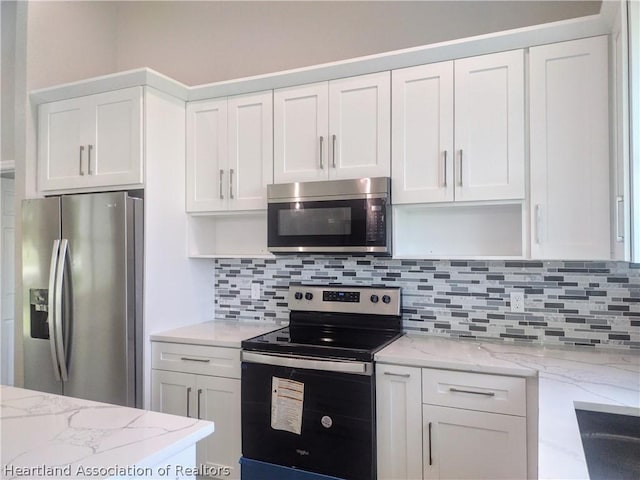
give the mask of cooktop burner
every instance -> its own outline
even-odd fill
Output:
[[[326,287],[308,286],[291,287],[289,294],[290,326],[243,341],[242,346],[243,350],[267,352],[274,354],[371,361],[376,352],[397,338],[402,335],[400,308],[400,288],[350,287],[330,286]]]

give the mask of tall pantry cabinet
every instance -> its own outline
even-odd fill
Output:
[[[606,35],[530,48],[530,198],[532,226],[531,254],[533,258],[550,259],[610,259],[609,137],[608,68],[608,40]]]

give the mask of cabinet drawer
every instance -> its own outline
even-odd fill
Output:
[[[442,370],[422,369],[422,397],[423,403],[428,404],[513,415],[526,416],[526,383],[524,378]]]
[[[234,348],[156,342],[152,342],[152,368],[165,370],[233,378],[240,378],[240,349]]]

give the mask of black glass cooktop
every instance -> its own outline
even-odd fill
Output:
[[[243,341],[241,345],[244,350],[327,358],[348,359],[362,361],[372,361],[374,353],[402,335],[401,329],[397,328],[381,329],[373,329],[359,328],[354,326],[346,327],[331,325],[322,325],[298,324],[294,322],[287,327]]]

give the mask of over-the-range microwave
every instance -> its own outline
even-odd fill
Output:
[[[346,180],[320,181],[268,185],[268,250],[274,253],[369,253],[377,255],[391,255],[391,209],[390,178],[386,177]]]

